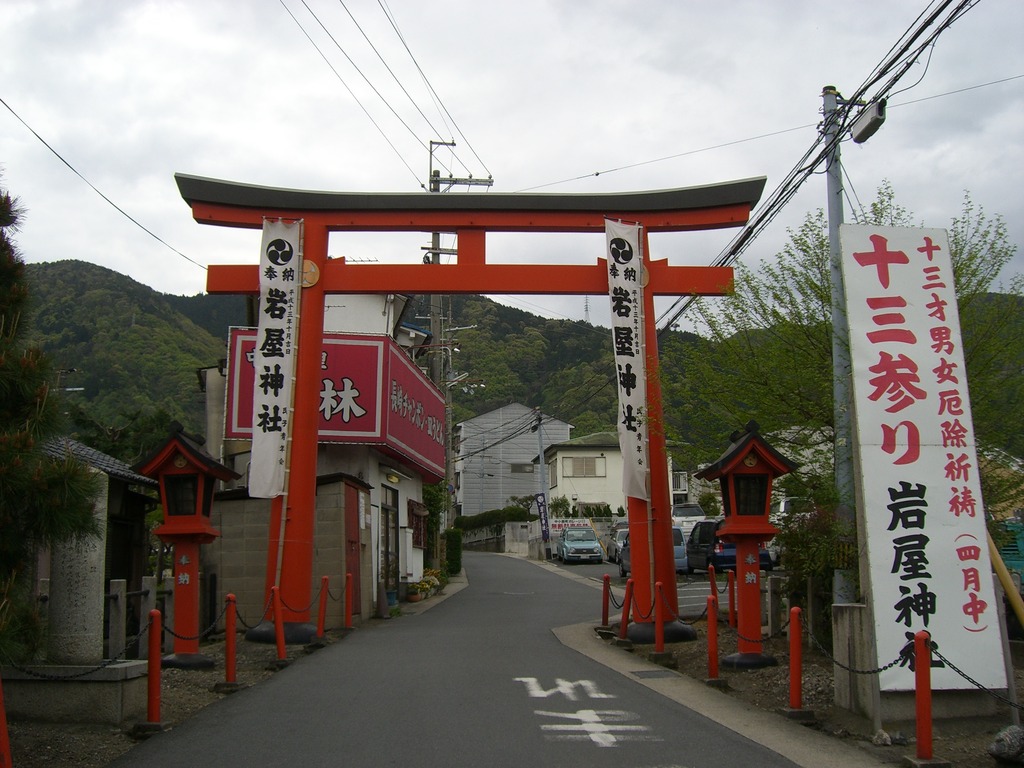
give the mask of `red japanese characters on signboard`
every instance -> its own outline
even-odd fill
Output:
[[[327,443],[371,444],[416,466],[433,482],[444,478],[445,405],[443,396],[393,340],[385,336],[325,334],[321,353],[320,410],[318,440]],[[256,340],[256,330],[247,328],[235,328],[230,331],[225,432],[225,439],[252,439],[252,404],[257,382],[252,362]]]
[[[998,689],[1006,686],[996,600],[987,547],[977,451],[948,238],[944,230],[845,225],[841,229],[843,270],[850,335],[861,522],[866,544],[869,584],[879,666],[900,660],[879,675],[882,690],[912,690],[914,686],[912,640],[916,631],[927,630],[940,653],[981,685]],[[941,662],[933,662],[932,684],[935,689],[970,688],[964,677]]]

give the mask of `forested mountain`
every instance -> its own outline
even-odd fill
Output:
[[[224,356],[228,326],[248,324],[246,300],[239,296],[174,296],[161,294],[119,273],[78,260],[26,265],[31,288],[29,327],[32,339],[52,358],[55,367],[75,371],[62,376],[60,387],[77,389],[63,393],[66,409],[94,422],[112,436],[127,423],[151,416],[152,428],[160,432],[173,417],[200,434],[204,430],[203,401],[196,370],[217,365]],[[463,373],[462,385],[451,387],[454,421],[461,421],[510,402],[520,402],[575,425],[575,436],[614,429],[617,410],[609,329],[576,321],[547,319],[477,296],[456,295],[445,301],[446,326],[464,329],[454,333],[451,378]],[[663,358],[666,432],[672,441],[697,441],[712,456],[725,446],[727,434],[743,424],[708,423],[699,405],[683,403],[685,389],[674,385],[685,373],[681,362],[699,340],[691,334],[673,333],[659,341]],[[1024,321],[1024,302],[1018,297],[990,293],[982,303],[996,302],[1001,314]],[[989,407],[1019,409],[1013,388],[991,391]],[[429,297],[423,296],[411,315],[427,315]],[[1020,350],[1006,350],[1006,363],[1016,366]],[[759,413],[752,417],[771,425],[771,415]],[[1020,370],[1006,370],[1006,375],[1014,379]],[[692,417],[702,419],[702,425],[690,424]]]
[[[81,406],[91,420],[115,429],[142,413],[164,412],[194,431],[203,432],[203,410],[196,369],[214,366],[224,357],[227,328],[248,323],[246,300],[239,296],[196,295],[191,297],[164,295],[119,273],[85,262],[70,260],[26,265],[31,287],[29,324],[32,338],[53,360],[56,367],[69,371],[60,380],[66,404]],[[445,303],[447,325],[467,328],[457,332],[451,358],[453,371],[466,374],[465,386],[451,388],[456,422],[513,401],[533,406],[576,425],[578,435],[614,428],[616,391],[612,381],[610,330],[581,322],[547,319],[477,296],[455,296]],[[426,315],[428,297],[419,297],[423,305],[413,314]]]
[[[203,431],[203,406],[196,370],[216,365],[225,355],[225,341],[199,325],[181,310],[193,305],[178,303],[152,289],[114,271],[78,260],[26,265],[30,288],[28,322],[30,338],[63,372],[58,385],[66,408],[82,407],[90,419],[110,427],[122,425],[138,415],[162,411],[194,431]],[[196,316],[211,316],[211,311],[205,309]],[[211,304],[223,301],[220,297],[213,297]]]

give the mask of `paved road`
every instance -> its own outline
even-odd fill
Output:
[[[465,553],[468,587],[423,611],[358,629],[343,641],[301,659],[267,681],[217,702],[184,724],[138,746],[112,766],[324,766],[538,766],[735,768],[818,765],[822,762],[795,762],[699,713],[703,707],[715,712],[721,704],[707,704],[706,697],[728,698],[697,684],[681,695],[658,692],[658,685],[681,677],[614,649],[607,649],[630,670],[598,658],[606,647],[590,630],[600,612],[600,593],[583,573],[498,555]],[[768,730],[744,715],[751,735]]]
[[[685,620],[703,616],[706,611],[707,598],[711,591],[707,573],[677,574],[677,593],[680,616]],[[599,564],[587,563],[567,564],[552,560],[551,564],[573,574],[584,576],[600,583],[605,573],[611,577],[610,582],[617,602],[621,602],[625,586],[626,578],[620,577],[617,564],[606,562]],[[726,600],[726,576],[719,573],[716,587],[719,593],[719,599],[724,605]]]

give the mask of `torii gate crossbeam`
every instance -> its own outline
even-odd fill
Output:
[[[286,522],[279,589],[285,606],[309,606],[312,591],[313,515],[316,487],[319,349],[323,330],[324,296],[329,293],[601,294],[608,291],[607,267],[600,258],[592,265],[501,265],[486,263],[487,232],[604,232],[606,218],[640,223],[644,232],[644,263],[649,279],[644,295],[647,345],[649,444],[652,498],[649,507],[643,500],[629,499],[630,538],[637,543],[652,541],[653,563],[646,558],[647,546],[634,546],[633,567],[637,601],[642,614],[653,604],[655,581],[674,585],[670,506],[653,301],[653,295],[722,295],[732,289],[732,268],[669,266],[666,260],[651,261],[647,240],[648,232],[701,230],[742,226],[764,190],[764,177],[704,186],[642,192],[601,194],[495,193],[456,195],[322,192],[268,187],[176,174],[177,187],[199,223],[261,229],[266,218],[304,220],[303,260],[317,272],[317,279],[304,286],[299,324],[291,459],[285,511],[279,496],[272,505],[267,567],[267,593],[278,569],[278,532],[283,514]],[[330,231],[392,231],[449,232],[459,236],[455,264],[354,264],[327,257]],[[210,265],[206,289],[212,293],[259,293],[258,265]],[[285,608],[288,625],[301,626],[309,621],[309,607],[302,611]],[[666,594],[672,612],[678,612],[674,588]],[[309,640],[298,629],[295,641]]]

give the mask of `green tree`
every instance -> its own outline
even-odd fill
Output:
[[[0,189],[0,658],[23,658],[38,640],[39,623],[29,596],[31,566],[38,547],[97,533],[91,501],[99,487],[89,469],[69,456],[53,459],[42,450],[46,440],[59,433],[61,412],[50,390],[53,373],[46,357],[24,342],[22,314],[28,294],[23,262],[12,239],[22,211],[6,190]]]
[[[701,340],[690,346],[668,339],[663,366],[666,393],[683,407],[667,413],[670,433],[686,460],[695,463],[713,460],[724,449],[725,436],[752,419],[780,451],[803,464],[796,472],[783,478],[775,492],[809,499],[814,513],[785,522],[778,540],[785,548],[791,591],[800,592],[811,580],[821,592],[806,599],[830,603],[830,578],[856,534],[841,527],[834,516],[833,383],[828,227],[823,211],[808,214],[776,259],[755,268],[737,267],[735,294],[720,300],[704,300],[697,305]],[[975,428],[981,460],[980,474],[986,509],[1000,515],[1024,505],[1024,484],[1012,458],[1024,449],[1021,433],[1024,356],[1024,282],[1019,275],[1000,285],[1000,276],[1016,252],[1001,217],[990,218],[965,195],[961,211],[948,228]],[[885,183],[866,216],[867,223],[894,226],[915,226],[911,213],[897,204],[892,187]]]
[[[788,495],[807,497],[827,506],[833,502],[833,389],[828,227],[823,210],[808,214],[777,257],[755,269],[737,266],[735,293],[720,300],[703,300],[697,304],[701,340],[688,345],[669,337],[664,347],[663,376],[668,397],[684,406],[667,414],[669,434],[683,446],[680,451],[692,464],[712,460],[722,451],[727,435],[753,418],[781,451],[804,463],[797,473],[783,480]],[[1020,506],[1020,483],[1005,483],[1006,473],[995,468],[1006,451],[1021,456],[1024,380],[1019,374],[1024,364],[1024,323],[1019,312],[1024,306],[1024,279],[1016,275],[1004,286],[998,280],[1015,253],[1001,217],[990,218],[965,194],[962,210],[949,227],[951,253],[963,333],[975,428],[982,452],[989,458],[989,472],[983,472],[983,488],[989,508]],[[866,216],[868,224],[914,226],[912,214],[896,203],[893,188],[885,182]]]

